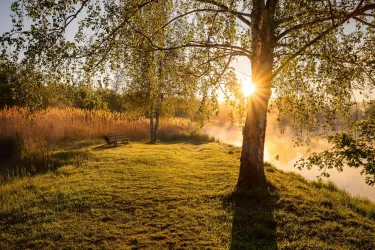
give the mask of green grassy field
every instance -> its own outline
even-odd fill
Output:
[[[307,181],[299,175],[280,171],[270,166],[266,166],[266,174],[270,183],[267,192],[240,194],[232,193],[238,173],[239,161],[239,148],[217,143],[198,144],[178,142],[167,144],[152,145],[137,143],[112,147],[83,144],[61,150],[54,155],[62,166],[55,171],[30,177],[19,178],[0,186],[0,249],[139,249],[347,249],[375,249],[375,205],[366,199],[353,198],[333,185]]]

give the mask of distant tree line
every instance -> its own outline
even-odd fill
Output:
[[[18,106],[27,107],[32,110],[50,107],[73,107],[87,109],[108,109],[120,112],[121,108],[120,95],[107,88],[97,87],[90,83],[82,84],[66,84],[57,82],[49,81],[40,73],[27,68],[27,67],[10,62],[2,58],[0,61],[0,108],[7,106]]]
[[[148,103],[145,100],[144,93],[130,90],[124,86],[116,86],[110,87],[90,82],[73,83],[71,84],[53,81],[49,80],[40,73],[19,64],[10,61],[0,57],[0,109],[13,106],[28,107],[31,111],[39,109],[44,109],[48,107],[60,107],[58,108],[71,107],[93,110],[94,109],[101,109],[120,112],[126,112],[130,115],[137,116],[148,115],[146,111]],[[174,97],[176,98],[169,98],[169,112],[165,112],[165,115],[179,117],[194,117],[192,106],[198,107],[199,103],[193,100],[188,101],[182,98]]]

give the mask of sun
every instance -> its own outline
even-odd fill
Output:
[[[249,96],[255,93],[256,89],[256,86],[250,81],[252,80],[249,80],[245,82],[242,85],[242,91],[245,97]]]

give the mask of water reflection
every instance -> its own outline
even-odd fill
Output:
[[[265,160],[273,164],[278,168],[285,171],[290,171],[298,173],[310,180],[316,180],[319,173],[317,168],[310,170],[303,169],[301,171],[294,167],[294,163],[303,156],[306,156],[306,148],[296,147],[292,141],[292,133],[288,131],[281,135],[277,125],[268,121],[264,156]],[[365,176],[361,175],[359,169],[345,168],[343,172],[340,173],[336,170],[329,170],[330,175],[329,180],[333,181],[337,186],[346,190],[353,195],[361,196],[365,196],[374,201],[375,201],[375,187],[368,186],[365,182]],[[222,142],[239,146],[242,144],[242,133],[238,126],[234,125],[229,122],[219,122],[219,120],[215,120],[204,127],[204,132],[218,139]],[[313,142],[311,146],[313,150],[319,151],[329,147],[327,143],[323,141]],[[276,158],[277,154],[279,156],[277,161]]]

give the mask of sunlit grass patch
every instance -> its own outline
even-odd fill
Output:
[[[21,178],[0,186],[0,249],[49,248],[172,249],[275,249],[315,248],[328,249],[373,249],[375,235],[374,204],[364,199],[354,198],[329,183],[310,182],[296,174],[285,173],[267,164],[265,170],[269,182],[267,191],[248,193],[232,193],[238,175],[239,149],[231,146],[214,142],[197,144],[181,142],[154,145],[134,142],[117,147],[102,147],[98,144],[70,150],[65,146],[58,154],[62,167],[44,174]],[[77,166],[75,157],[83,159]]]

